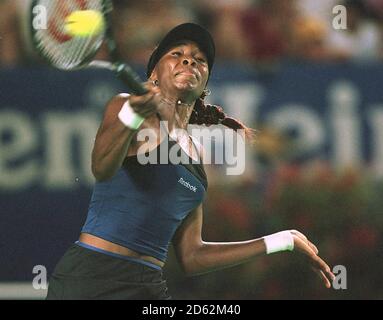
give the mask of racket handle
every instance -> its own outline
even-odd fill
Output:
[[[142,85],[142,82],[140,78],[136,72],[128,65],[123,63],[118,63],[114,65],[115,71],[120,79],[121,80],[129,87],[134,95],[143,95],[149,91]]]

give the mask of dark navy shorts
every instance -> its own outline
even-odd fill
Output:
[[[57,265],[50,279],[48,289],[47,300],[91,300],[95,299],[108,300],[164,300],[170,299],[166,282],[163,278],[163,274],[162,269],[158,268],[157,269],[131,259],[127,260],[112,256],[83,247],[77,244],[73,244],[61,259]]]

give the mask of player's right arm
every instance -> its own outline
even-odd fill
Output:
[[[113,98],[108,104],[101,124],[97,133],[92,153],[92,172],[97,181],[105,181],[111,178],[121,166],[136,134],[137,130],[132,129],[123,124],[119,118],[118,115],[126,101],[129,100],[130,105],[134,111],[142,117],[147,118],[156,113],[159,100],[159,89],[148,85],[149,92],[142,96],[130,96],[126,94],[121,94]]]

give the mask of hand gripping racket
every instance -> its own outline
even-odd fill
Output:
[[[76,70],[89,67],[105,69],[112,71],[130,88],[133,94],[138,95],[144,95],[147,91],[143,86],[140,78],[127,63],[121,62],[117,54],[116,45],[112,35],[111,18],[113,7],[111,0],[33,0],[31,4],[31,21],[30,26],[33,45],[43,58],[51,65],[62,70]],[[102,14],[105,26],[101,32],[85,36],[74,36],[67,33],[65,28],[66,22],[66,18],[76,11],[85,11],[92,10]],[[35,29],[33,24],[34,10],[37,6],[42,6],[46,10],[47,25],[47,29]],[[99,61],[93,60],[104,41],[106,41],[112,62],[106,61]]]

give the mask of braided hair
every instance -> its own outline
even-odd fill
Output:
[[[205,92],[201,97],[197,99],[194,107],[193,111],[189,120],[189,124],[206,125],[206,126],[215,125],[221,124],[235,131],[240,129],[244,130],[246,138],[252,143],[255,141],[256,130],[249,128],[240,121],[234,118],[227,116],[222,107],[215,105],[205,104],[204,99],[206,96]]]

